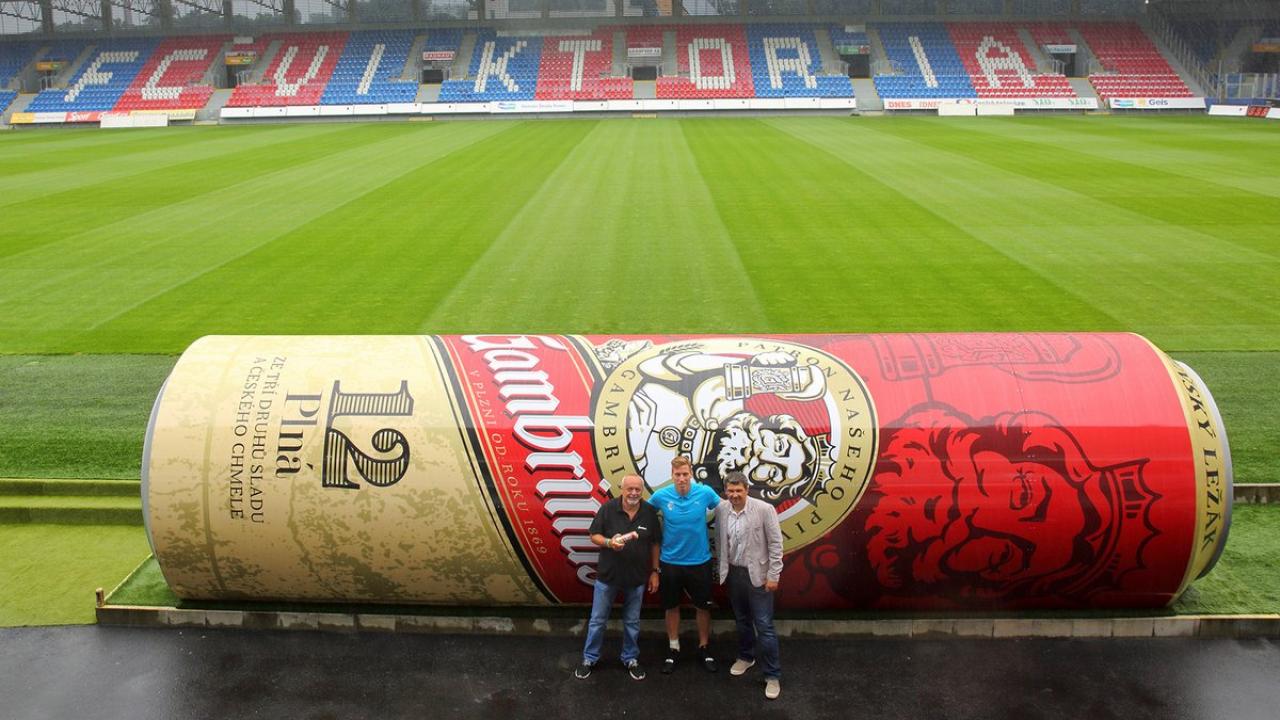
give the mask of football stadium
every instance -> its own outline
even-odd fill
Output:
[[[594,509],[618,494],[612,432],[629,438],[617,466],[660,488],[671,456],[691,456],[695,481],[722,484],[726,470],[763,471],[757,461],[730,462],[734,432],[776,438],[784,416],[807,455],[750,490],[779,511],[786,555],[777,616],[796,637],[1252,637],[1274,654],[1280,627],[1280,1],[1253,0],[0,0],[0,635],[68,625],[430,632],[565,636],[541,643],[580,644],[599,549],[585,546]],[[416,436],[385,418],[421,414],[446,430]],[[1011,500],[991,489],[999,462],[1020,468]],[[734,614],[720,595],[715,632],[732,632]],[[644,637],[659,638],[661,610],[648,604]]]

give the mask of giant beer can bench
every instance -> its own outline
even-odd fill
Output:
[[[590,520],[627,474],[639,474],[651,492],[669,482],[672,457],[689,456],[697,480],[717,486],[731,470],[746,473],[752,494],[776,507],[784,537],[785,566],[777,600],[783,610],[1163,607],[1213,567],[1230,526],[1231,464],[1223,423],[1208,390],[1194,371],[1132,334],[966,334],[715,336],[464,335],[460,336],[212,336],[198,340],[181,356],[153,407],[143,460],[143,490],[148,536],[165,578],[179,598],[531,606],[588,603],[599,550],[587,537]]]

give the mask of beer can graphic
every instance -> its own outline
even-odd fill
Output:
[[[532,606],[589,603],[600,550],[588,538],[591,519],[629,473],[643,477],[648,494],[669,483],[672,458],[689,457],[697,480],[718,489],[727,472],[744,472],[752,495],[774,506],[784,533],[784,564],[778,607],[814,610],[1164,607],[1217,562],[1230,526],[1231,465],[1225,429],[1209,391],[1193,371],[1132,334],[960,334],[725,336],[462,335],[458,336],[212,336],[198,340],[182,355],[156,401],[143,454],[143,493],[148,535],[165,579],[181,598]]]

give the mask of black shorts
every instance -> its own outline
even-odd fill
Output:
[[[688,594],[695,608],[708,610],[712,609],[712,559],[699,565],[678,565],[661,563],[660,594],[664,610],[676,609],[680,604],[684,594]]]

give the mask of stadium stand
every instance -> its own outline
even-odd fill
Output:
[[[271,43],[271,36],[260,36],[256,38],[249,38],[237,37],[228,52],[243,53],[251,53],[261,57]]]
[[[664,28],[659,26],[626,26],[626,39],[628,48],[663,48],[663,43]]]
[[[1210,16],[1202,16],[1192,17],[1184,16],[1169,18],[1169,25],[1174,32],[1191,50],[1195,57],[1203,64],[1211,62],[1217,55],[1219,48],[1219,37],[1228,29],[1225,24]]]
[[[851,98],[854,94],[850,78],[830,73],[826,34],[833,48],[870,48],[877,34],[892,71],[874,75],[874,83],[883,99],[1076,98],[1076,92],[1063,74],[1042,72],[1039,46],[1082,43],[1102,69],[1089,77],[1100,97],[1189,98],[1192,93],[1141,26],[1132,21],[1072,23],[1022,21],[892,22],[873,24],[874,36],[862,26],[797,22],[654,25],[603,25],[592,31],[558,31],[430,29],[421,49],[458,53],[465,37],[470,58],[456,58],[468,68],[465,76],[442,82],[438,102],[469,103],[515,100],[632,100],[636,84],[628,77],[614,76],[616,59],[628,55],[614,44],[623,32],[627,48],[653,48],[643,64],[661,64],[654,91],[659,99],[799,98]],[[335,105],[377,105],[411,103],[419,96],[419,82],[406,78],[410,51],[423,29],[268,33],[229,44],[227,35],[92,40],[20,41],[0,45],[0,93],[33,58],[81,61],[65,87],[40,93],[27,108],[32,111],[156,111],[203,108],[212,97],[214,69],[221,70],[221,51],[256,54],[258,61],[235,75],[241,82],[225,105],[230,108]],[[1203,23],[1194,27],[1198,38],[1210,33]],[[0,94],[1,108],[13,98]],[[475,31],[474,51],[467,34]],[[449,60],[437,56],[436,68]]]
[[[48,61],[63,61],[69,63],[74,61],[87,49],[95,43],[82,39],[59,39],[47,44],[46,50],[39,60]]]
[[[17,96],[18,92],[14,91],[0,90],[0,113],[4,112]]]
[[[35,59],[37,52],[41,49],[41,44],[28,42],[17,42],[0,45],[0,90],[8,89],[10,85],[19,73]]]
[[[952,41],[979,98],[1077,97],[1065,75],[1038,72],[1036,64],[1018,33],[1018,26],[1012,23],[953,23],[948,26]]]
[[[657,98],[681,99],[688,98],[749,98],[754,96],[751,61],[745,32],[742,25],[701,25],[697,26],[682,26],[676,29],[676,51],[678,76],[659,76],[656,85]]]
[[[855,32],[847,30],[845,25],[831,25],[828,29],[829,36],[834,47],[838,48],[842,46],[870,46],[870,41],[869,37],[865,31]]]
[[[1033,41],[1038,47],[1042,48],[1046,45],[1075,45],[1076,41],[1073,37],[1068,26],[1061,23],[1049,22],[1029,22],[1019,24],[1019,27],[1025,28],[1029,33]]]
[[[113,108],[117,113],[139,110],[187,110],[203,108],[215,89],[203,80],[218,57],[222,47],[230,38],[226,36],[198,36],[164,40],[149,58],[128,88]]]
[[[633,81],[628,77],[611,77],[613,57],[613,30],[605,27],[589,35],[544,36],[535,97],[540,100],[598,100],[629,99],[633,98]]]
[[[226,106],[232,107],[307,105],[318,105],[342,53],[348,34],[344,32],[296,33],[264,36],[258,40],[268,46],[278,39],[280,45],[263,74],[261,83],[236,86]]]
[[[625,0],[624,9],[624,15],[628,17],[654,17],[671,14],[671,5],[670,0],[664,0],[667,11],[663,13],[657,0]]]
[[[433,29],[427,31],[427,38],[422,50],[427,51],[448,51],[457,52],[462,41],[463,31],[459,29]]]
[[[1169,98],[1174,97],[1192,97],[1192,92],[1171,67],[1142,29],[1135,23],[1082,23],[1076,28],[1106,72],[1090,75],[1089,80],[1101,98],[1123,97]]]
[[[65,88],[45,90],[36,95],[28,106],[29,112],[83,112],[106,111],[112,110],[140,72],[159,42],[156,38],[139,39],[109,40],[97,44],[90,56]]]
[[[376,104],[414,102],[418,91],[418,82],[400,80],[417,32],[410,30],[377,30],[352,32],[346,42],[345,47],[321,99],[321,104],[332,105]]]
[[[441,84],[440,102],[486,102],[504,100],[531,100],[535,97],[543,38],[535,36],[498,36],[495,31],[486,29],[478,33],[468,74],[472,79],[447,81]]]
[[[951,39],[946,25],[934,23],[907,24],[903,23],[890,23],[875,26],[889,60],[900,75],[875,75],[874,80],[877,91],[883,98],[975,98],[977,93]]]
[[[853,87],[847,76],[824,74],[820,51],[812,25],[790,24],[786,25],[748,25],[747,36],[755,97],[853,97]]]

